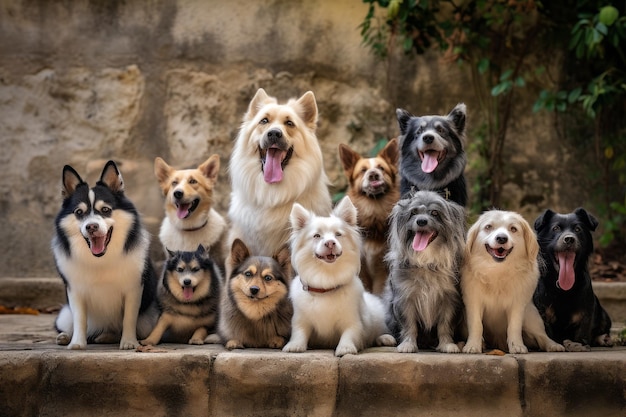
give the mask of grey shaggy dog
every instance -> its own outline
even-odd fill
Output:
[[[465,241],[465,210],[460,205],[446,200],[434,191],[418,191],[399,201],[394,207],[390,216],[389,252],[385,258],[391,269],[385,292],[388,307],[387,324],[393,335],[399,340],[398,352],[418,352],[418,345],[422,348],[436,346],[437,351],[449,353],[460,353],[459,347],[454,343],[454,334],[463,308],[459,288],[459,273]]]

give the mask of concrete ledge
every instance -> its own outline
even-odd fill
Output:
[[[451,416],[584,416],[623,417],[626,412],[626,347],[596,348],[584,353],[555,353],[535,352],[524,355],[452,355],[426,351],[414,354],[399,354],[392,348],[371,348],[359,354],[336,358],[331,350],[314,350],[299,354],[284,354],[278,350],[254,349],[227,351],[220,345],[195,346],[171,344],[159,345],[157,352],[145,353],[118,350],[116,345],[88,345],[87,351],[71,351],[54,343],[53,315],[26,316],[18,315],[0,315],[0,416],[121,416],[283,416],[398,416],[402,415]]]

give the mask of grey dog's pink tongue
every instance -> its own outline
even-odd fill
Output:
[[[419,232],[417,232],[413,240],[412,246],[414,250],[415,251],[419,252],[425,250],[428,245],[431,237],[433,236],[434,232],[427,233]]]
[[[431,173],[437,168],[438,164],[438,152],[432,151],[424,152],[422,160],[421,168],[424,173]]]
[[[575,281],[574,264],[575,257],[575,253],[571,252],[561,252],[557,254],[559,265],[559,271],[558,284],[560,288],[566,291],[573,287]]]
[[[282,181],[283,177],[282,162],[282,157],[284,153],[282,150],[275,148],[271,148],[267,150],[266,158],[263,169],[264,176],[264,180],[269,184],[276,183]]]

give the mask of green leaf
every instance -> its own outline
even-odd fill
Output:
[[[489,59],[485,58],[483,58],[478,62],[477,66],[478,72],[481,74],[485,74],[489,68],[490,63]]]
[[[513,73],[513,71],[512,69],[508,69],[503,72],[500,77],[500,81],[504,81],[509,79]]]
[[[518,87],[524,87],[526,85],[525,82],[524,78],[522,76],[518,76],[515,80],[515,85]]]
[[[568,101],[569,103],[573,103],[578,100],[582,92],[582,88],[580,87],[579,87],[569,92]]]
[[[595,30],[605,36],[608,34],[608,29],[606,25],[604,24],[599,22],[595,27]]]

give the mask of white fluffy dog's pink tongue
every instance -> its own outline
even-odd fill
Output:
[[[267,152],[264,167],[264,180],[268,183],[276,183],[282,181],[283,177],[283,172],[281,164],[282,162],[283,151],[279,149],[273,148],[267,149]]]
[[[566,291],[572,288],[575,282],[574,263],[575,257],[575,253],[571,252],[561,252],[557,255],[559,263],[559,271],[558,284],[560,288]]]
[[[413,240],[412,247],[415,251],[419,252],[425,250],[428,245],[430,240],[434,233],[435,232],[425,233],[421,232],[417,232]]]
[[[438,152],[432,151],[428,151],[423,154],[421,167],[422,171],[426,173],[431,173],[437,168],[438,164]]]
[[[183,296],[186,301],[190,301],[192,299],[194,291],[192,287],[185,286],[184,288],[183,286]]]
[[[191,206],[191,204],[179,204],[177,207],[176,214],[177,212],[177,218],[182,219],[186,218],[189,214],[189,209]]]

